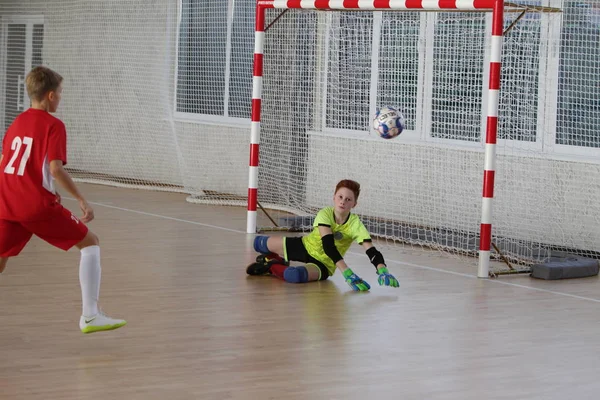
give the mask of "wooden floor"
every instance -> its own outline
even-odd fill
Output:
[[[598,399],[600,395],[600,283],[598,277],[558,282],[538,281],[525,276],[503,277],[497,280],[479,280],[474,265],[413,250],[383,251],[390,268],[400,281],[400,289],[378,287],[374,270],[357,245],[345,259],[374,288],[368,293],[352,293],[338,273],[328,281],[303,285],[287,284],[272,277],[246,277],[245,267],[255,256],[251,248],[252,235],[245,235],[245,211],[241,208],[204,206],[186,203],[184,195],[81,185],[91,201],[95,202],[96,219],[89,226],[101,239],[103,272],[101,303],[108,315],[126,318],[129,324],[118,331],[84,335],[79,332],[80,299],[77,250],[64,253],[35,238],[18,258],[12,259],[0,280],[0,399],[371,399],[457,399],[555,399],[565,400]],[[76,203],[66,199],[65,205],[74,210]]]

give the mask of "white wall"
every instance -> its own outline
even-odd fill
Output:
[[[69,152],[69,167],[99,174],[106,174],[129,179],[129,183],[145,181],[196,188],[245,193],[247,177],[249,130],[244,130],[178,122],[172,121],[177,19],[177,2],[160,0],[94,1],[38,0],[16,1],[0,3],[0,15],[45,15],[44,64],[55,70],[65,77],[63,98],[58,115],[67,125]]]

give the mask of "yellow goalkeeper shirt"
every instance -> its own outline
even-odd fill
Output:
[[[324,264],[332,276],[337,268],[332,260],[326,254],[323,248],[321,237],[318,227],[319,225],[330,227],[333,233],[336,248],[342,257],[343,257],[353,242],[360,244],[367,240],[371,240],[370,235],[366,228],[357,215],[350,213],[346,221],[342,224],[337,224],[335,220],[334,207],[327,207],[320,210],[317,215],[313,224],[314,228],[312,232],[302,238],[303,243],[307,251],[311,256]]]

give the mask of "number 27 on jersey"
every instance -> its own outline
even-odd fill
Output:
[[[24,175],[26,165],[30,157],[33,140],[31,137],[23,137],[23,140],[19,137],[15,137],[12,142],[11,147],[13,153],[11,158],[4,170],[4,173],[9,174],[14,174],[17,170],[17,175],[22,176]],[[15,164],[20,153],[21,147],[25,144],[25,149],[20,159],[18,170],[15,169]]]

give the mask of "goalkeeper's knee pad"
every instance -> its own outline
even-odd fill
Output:
[[[267,236],[256,236],[254,240],[254,250],[259,253],[266,254],[270,253],[270,252],[267,246],[267,241],[269,237]]]
[[[303,266],[297,267],[288,267],[284,272],[284,281],[292,283],[304,283],[308,282],[308,273],[307,269]]]

